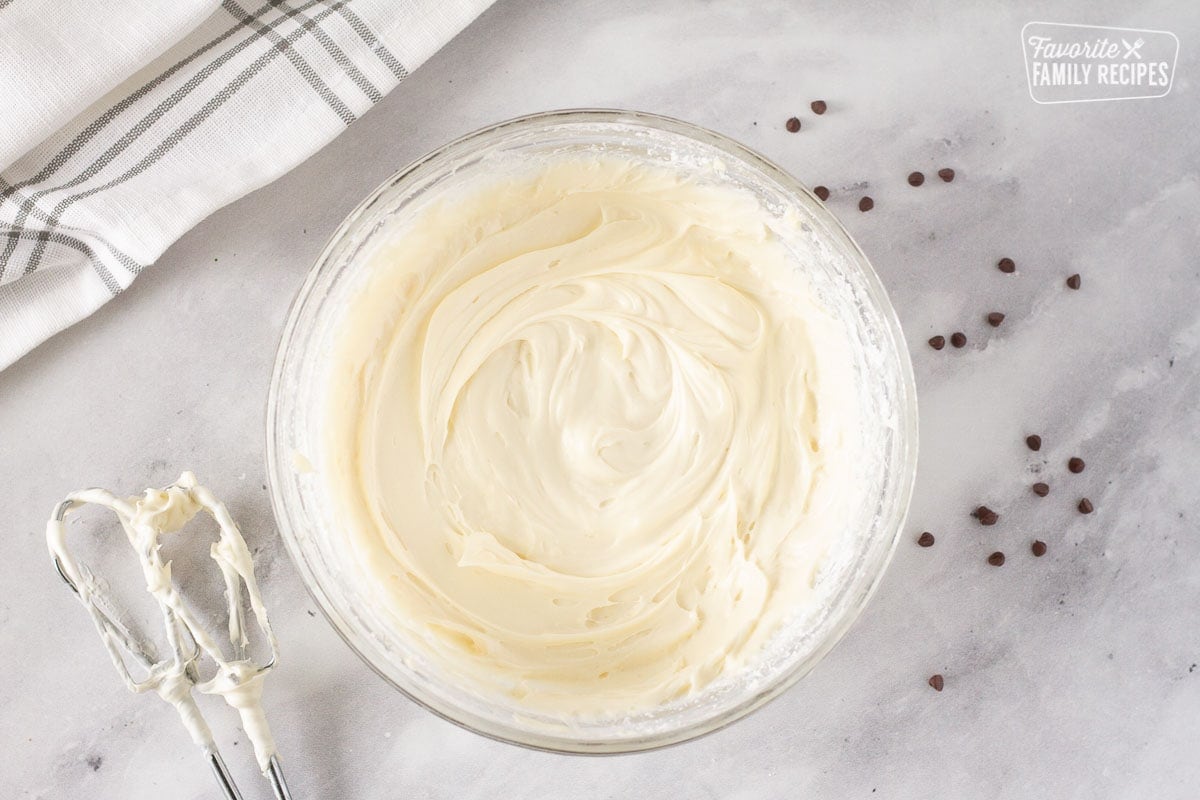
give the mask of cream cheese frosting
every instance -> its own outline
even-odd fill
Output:
[[[329,495],[364,598],[415,653],[472,691],[562,717],[620,715],[651,709],[749,669],[773,632],[820,601],[813,584],[830,549],[847,536],[861,421],[849,342],[842,325],[820,305],[787,238],[799,234],[796,224],[772,214],[751,195],[700,171],[614,156],[565,155],[436,197],[409,215],[368,255],[367,276],[347,303],[329,352],[321,453],[313,460]]]

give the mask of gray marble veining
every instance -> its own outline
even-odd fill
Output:
[[[65,491],[94,483],[128,490],[167,482],[189,467],[227,501],[259,555],[260,577],[284,651],[266,698],[296,798],[453,798],[1191,798],[1200,795],[1200,637],[1195,620],[1200,601],[1200,151],[1194,135],[1200,18],[1187,2],[927,3],[914,8],[874,3],[501,1],[338,140],[285,178],[216,214],[182,239],[123,296],[0,374],[0,513],[6,537],[0,575],[0,787],[16,798],[213,798],[208,771],[171,712],[157,701],[125,694],[86,620],[50,569],[43,542],[44,515]],[[914,358],[921,404],[921,461],[909,528],[877,596],[853,631],[809,677],[762,711],[708,738],[661,752],[608,759],[550,756],[487,741],[435,718],[395,693],[354,657],[315,611],[274,532],[263,483],[263,413],[271,359],[292,294],[329,233],[362,196],[404,163],[473,128],[529,111],[578,106],[623,106],[679,116],[731,135],[834,194],[829,201],[874,262],[900,315]],[[1037,106],[1027,92],[1018,32],[1031,19],[1165,29],[1182,40],[1174,89],[1162,100]],[[269,796],[234,721],[210,705],[232,766],[251,799]],[[968,347],[934,352],[924,340],[961,329]],[[984,501],[1002,515],[995,528],[980,528],[967,514]],[[938,536],[931,550],[912,543],[922,529]],[[1069,475],[1065,459],[1078,453],[1089,467]],[[914,190],[904,177],[916,168],[931,178]],[[1013,276],[994,269],[1001,255],[1018,262]],[[931,177],[943,165],[958,171],[950,185]],[[1036,455],[1022,441],[1036,431],[1046,442]],[[1028,553],[1034,537],[1050,545],[1041,560]],[[1028,491],[1036,479],[1053,487],[1043,500]],[[983,321],[992,309],[1008,315],[996,330]],[[925,684],[935,671],[947,680],[940,695]],[[1001,569],[984,561],[997,548],[1009,556]],[[1097,506],[1086,518],[1074,509],[1083,495]],[[1083,274],[1081,291],[1063,288],[1070,273]],[[805,125],[793,135],[782,124],[794,113]],[[807,110],[814,98],[830,104],[821,118]],[[877,203],[869,214],[856,210],[863,193]]]

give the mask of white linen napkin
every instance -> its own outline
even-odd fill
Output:
[[[331,140],[491,4],[489,0],[193,0],[0,0],[0,370],[50,336],[79,320],[122,291],[176,239],[215,210],[281,176]]]

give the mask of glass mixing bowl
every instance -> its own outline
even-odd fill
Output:
[[[443,717],[483,735],[533,748],[576,753],[613,753],[643,750],[688,740],[724,726],[774,698],[808,672],[850,628],[881,579],[902,528],[910,500],[917,455],[916,399],[911,364],[895,313],[869,261],[835,217],[802,184],[762,156],[719,134],[670,118],[628,111],[581,110],[543,113],[497,124],[454,141],[403,169],[374,191],[338,228],[301,287],[282,334],[268,400],[267,461],[273,507],[286,546],[310,592],[341,636],[378,674],[410,698]],[[847,543],[828,558],[816,584],[821,601],[813,612],[790,621],[774,634],[753,668],[717,681],[693,695],[641,713],[612,719],[581,721],[552,718],[479,695],[436,668],[364,604],[347,548],[339,544],[339,524],[320,479],[320,432],[324,363],[345,302],[359,285],[365,254],[383,230],[451,183],[492,174],[497,164],[573,152],[601,152],[702,170],[756,195],[770,214],[797,214],[806,249],[820,255],[800,265],[822,303],[843,324],[853,346],[865,453],[872,455],[861,464],[864,494],[849,523]]]

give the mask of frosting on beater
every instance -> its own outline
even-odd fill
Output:
[[[88,611],[121,677],[132,692],[152,691],[176,708],[193,741],[208,754],[216,752],[213,736],[192,695],[193,688],[207,694],[218,695],[239,712],[244,731],[251,742],[260,768],[265,772],[277,751],[261,702],[264,677],[277,661],[277,646],[255,577],[251,552],[226,507],[188,471],[165,489],[146,489],[142,495],[123,499],[104,489],[86,489],[71,493],[55,510],[47,524],[47,544],[59,570]],[[74,556],[67,543],[66,514],[88,503],[101,506],[114,512],[140,565],[145,587],[159,606],[166,624],[166,637],[172,652],[159,658],[152,645],[134,638],[127,627],[109,614],[112,603],[105,596],[104,583]],[[202,510],[212,516],[221,533],[210,549],[210,556],[223,576],[228,607],[227,648],[202,624],[173,581],[172,562],[161,557],[162,537],[178,534]],[[247,657],[248,633],[243,605],[243,586],[254,620],[266,639],[270,651],[269,662],[260,666]],[[197,662],[203,655],[215,668],[211,678],[198,683]],[[139,677],[135,678],[127,663],[130,658],[141,666]]]
[[[662,705],[748,667],[780,624],[812,607],[814,580],[830,548],[844,536],[854,489],[860,412],[845,329],[819,303],[779,231],[792,222],[772,216],[751,194],[686,170],[610,156],[565,156],[428,203],[369,255],[369,277],[346,306],[329,358],[322,450],[313,459],[336,509],[356,570],[372,606],[417,652],[485,694],[562,716],[623,714]]]

